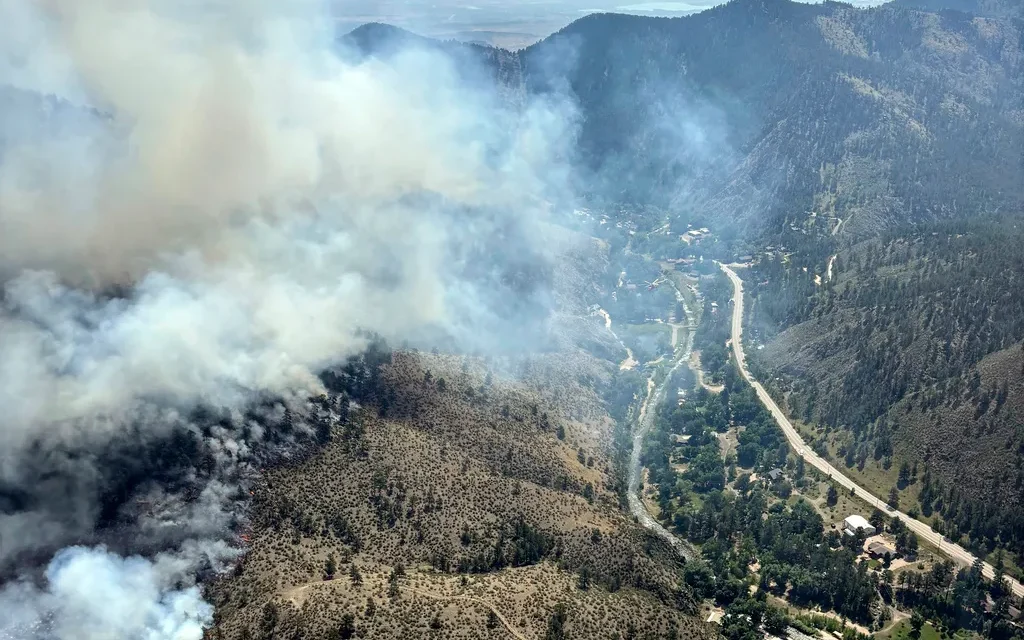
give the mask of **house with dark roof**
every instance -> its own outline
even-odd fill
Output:
[[[870,556],[878,559],[883,558],[888,554],[890,558],[895,557],[896,554],[893,548],[880,541],[873,541],[868,546],[867,550]]]

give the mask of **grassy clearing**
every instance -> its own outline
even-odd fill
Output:
[[[671,341],[672,328],[667,324],[653,323],[620,325],[616,330],[624,343],[632,350],[637,361],[642,364],[655,360],[660,356],[668,356],[672,354]]]
[[[840,453],[837,432],[827,434],[827,448],[829,461],[845,475],[878,497],[887,500],[891,489],[898,484],[899,466],[893,463],[888,470],[880,461],[869,458],[861,469],[858,465],[847,466],[843,457]],[[899,491],[899,508],[904,511],[917,505],[920,484],[915,481]],[[822,428],[791,417],[791,421],[806,442],[811,443],[825,434]],[[932,521],[919,515],[918,520],[930,525]]]
[[[903,620],[887,630],[875,635],[880,640],[914,640],[912,633],[912,628],[908,620]],[[939,633],[931,623],[926,622],[922,628],[918,640],[941,640],[943,636]]]

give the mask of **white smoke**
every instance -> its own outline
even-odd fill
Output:
[[[26,582],[15,583],[0,591],[0,639],[48,638],[54,640],[201,640],[204,628],[212,621],[213,608],[203,600],[196,585],[179,590],[172,587],[183,576],[181,562],[169,556],[159,557],[152,561],[139,557],[122,558],[101,548],[72,547],[61,551],[51,562],[46,572],[47,585],[44,591]]]
[[[474,319],[492,315],[485,292],[459,276],[473,254],[486,253],[487,238],[528,226],[539,203],[567,180],[560,146],[570,140],[572,110],[557,101],[512,108],[487,84],[469,84],[446,56],[422,48],[377,61],[342,52],[325,4],[314,0],[0,0],[0,185],[0,407],[0,559],[89,538],[101,507],[84,498],[103,477],[93,456],[77,454],[129,436],[142,441],[188,427],[186,414],[197,405],[219,407],[236,417],[260,393],[301,399],[319,390],[317,371],[365,348],[367,329],[398,342],[439,326],[467,335],[475,332]],[[16,581],[2,592],[0,608],[14,620],[0,627],[11,637],[45,638],[198,639],[211,614],[195,588],[174,590],[167,566],[177,557],[179,580],[201,562],[180,549],[150,561],[77,546],[57,554],[41,582]],[[138,517],[139,535],[174,525],[213,539],[230,519],[216,512],[232,489],[213,480],[187,508],[150,484],[145,491],[171,505],[155,517]],[[218,469],[230,469],[246,456],[248,445],[224,430],[206,436]],[[58,470],[79,477],[78,494],[58,498],[41,479]]]

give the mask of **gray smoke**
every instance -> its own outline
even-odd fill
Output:
[[[316,372],[366,348],[367,329],[397,342],[444,336],[474,348],[494,343],[482,327],[520,312],[497,287],[513,282],[530,309],[547,301],[529,283],[542,269],[543,253],[528,246],[534,224],[541,224],[546,201],[564,197],[564,145],[571,141],[572,109],[561,101],[509,106],[488,83],[469,84],[443,54],[420,47],[381,60],[342,51],[325,6],[312,0],[287,3],[256,0],[0,0],[5,33],[0,50],[0,399],[0,566],[15,577],[0,593],[0,634],[22,638],[198,638],[211,613],[192,584],[196,570],[216,569],[234,553],[219,543],[239,517],[239,484],[250,471],[252,447],[293,408],[321,391]],[[200,468],[161,468],[161,477],[147,477],[146,447],[169,437],[183,446],[194,440],[209,454]],[[115,475],[133,500],[99,500]],[[193,415],[198,407],[214,408],[218,417],[199,425]],[[31,570],[41,562],[50,565],[43,576]]]

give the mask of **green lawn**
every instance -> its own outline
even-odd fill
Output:
[[[905,620],[893,626],[894,627],[887,631],[875,635],[881,640],[913,640],[911,633],[912,629],[909,621]],[[922,629],[918,640],[941,640],[941,636],[931,623],[926,622]]]

